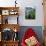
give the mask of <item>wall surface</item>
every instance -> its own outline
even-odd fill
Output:
[[[44,20],[43,11],[42,0],[17,0],[17,4],[18,2],[17,6],[19,6],[19,16],[20,14],[19,18],[19,22],[20,26],[43,26],[44,22],[42,21]],[[32,7],[36,9],[36,19],[35,20],[31,20],[30,18],[30,20],[26,20],[25,17],[25,7]],[[0,0],[0,6],[2,7],[6,6],[5,7],[15,6],[15,5],[14,1],[16,0],[8,0],[10,1],[6,0]],[[12,18],[11,16],[10,18]],[[9,20],[10,20],[10,19],[9,18]],[[14,21],[13,20],[13,22],[14,22]],[[9,23],[10,23],[10,22],[9,21]]]
[[[21,5],[20,12],[20,16],[19,20],[21,21],[18,22],[20,22],[22,26],[43,26],[43,19],[44,15],[43,17],[43,11],[42,0],[34,0],[36,1],[32,0],[22,0],[20,1]],[[30,20],[26,20],[25,17],[25,7],[32,7],[36,9],[36,19],[35,20],[31,20],[30,18]],[[20,18],[21,18],[22,19],[20,19]]]
[[[26,32],[28,28],[32,28],[35,33],[36,33],[38,38],[41,43],[43,43],[43,36],[44,38],[43,33],[42,26],[21,26],[21,28],[19,34],[20,41],[21,41],[23,37],[25,32]]]

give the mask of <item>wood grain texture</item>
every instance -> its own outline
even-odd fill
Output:
[[[18,46],[18,41],[13,42],[15,41],[9,41],[7,42],[3,42],[3,45],[10,46]]]
[[[43,4],[44,12],[44,26],[46,26],[46,0],[43,0]]]
[[[3,29],[8,28],[12,29],[14,31],[15,28],[18,32],[20,28],[20,27],[17,23],[16,25],[14,24],[1,24],[0,26],[0,30],[3,31]]]

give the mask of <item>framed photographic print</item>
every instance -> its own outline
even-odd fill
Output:
[[[9,15],[9,10],[2,10],[2,15]]]
[[[10,10],[9,14],[12,15],[16,15],[18,12],[14,10]]]
[[[13,13],[11,10],[10,15],[14,15],[14,11]]]
[[[35,19],[35,15],[36,17],[35,13],[36,14],[35,12],[35,8],[27,7],[25,9],[25,19]]]

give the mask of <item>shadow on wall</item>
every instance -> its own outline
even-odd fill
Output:
[[[43,43],[43,33],[42,26],[21,26],[20,29],[19,35],[20,43],[22,39],[24,35],[24,34],[28,28],[31,28],[35,31],[40,42]]]

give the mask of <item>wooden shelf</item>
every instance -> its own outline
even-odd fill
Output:
[[[18,7],[0,7],[0,10],[8,10],[6,9],[10,10],[14,9],[18,10],[20,8]]]
[[[19,7],[0,7],[1,23],[4,24],[3,22],[6,22],[6,21],[2,21],[5,20],[5,17],[7,17],[7,16],[17,16],[17,24],[18,24],[18,16],[19,16]],[[13,12],[13,13],[10,13],[10,12]],[[8,23],[8,20],[7,20],[7,23]],[[7,18],[7,19],[9,19]],[[17,12],[17,13],[16,12]],[[16,13],[16,14],[15,14]]]
[[[14,29],[17,29],[18,32],[20,28],[19,24],[0,24],[0,29],[1,31],[6,28],[9,28],[13,30],[14,32]]]
[[[15,42],[19,42],[19,40],[14,40],[16,41],[9,40],[11,41],[3,41],[4,42],[6,43],[11,42],[9,43]],[[1,42],[2,42],[2,41],[1,41]]]
[[[17,24],[8,24],[8,22],[6,23],[6,20],[4,20],[6,16],[7,17],[7,16],[18,16],[19,14],[18,15],[19,7],[0,7],[0,15],[1,15],[1,24],[0,24],[0,30],[3,30],[4,28],[10,28],[13,29],[16,28],[18,30],[19,29],[19,24],[18,24],[18,17],[17,17],[17,20],[16,21],[17,21]],[[7,12],[9,11],[9,12],[12,11],[13,12],[17,11],[17,14],[7,14],[7,15],[4,14],[4,15],[2,15],[2,10],[9,10]],[[4,20],[4,21],[3,20]],[[7,20],[8,21],[8,20]]]
[[[0,42],[1,44],[0,45],[5,46],[18,46],[19,41],[7,41],[3,42],[5,41],[1,42],[3,41]]]
[[[3,33],[3,30],[7,28],[9,29],[12,29],[10,31],[14,31],[14,33],[15,33],[15,28],[17,33],[18,33],[19,30],[20,28],[19,24],[18,25],[19,7],[0,7],[0,17],[1,17],[0,32]],[[18,43],[19,42],[17,38],[17,41],[13,41],[13,39],[11,39],[9,41],[4,41],[4,39],[2,39],[3,37],[1,37],[0,46],[18,46]],[[14,16],[14,17],[17,16],[17,24],[8,24],[8,19],[7,19],[7,16],[9,17],[9,16]],[[6,20],[5,17],[6,17]],[[15,36],[13,37],[14,38]],[[19,38],[16,36],[16,37]],[[2,36],[2,34],[1,35]],[[16,22],[16,21],[15,22]],[[4,35],[4,34],[3,34]],[[13,35],[13,34],[12,34]],[[14,35],[15,35],[15,34]],[[17,34],[16,34],[17,35]],[[16,40],[16,39],[15,39]]]

